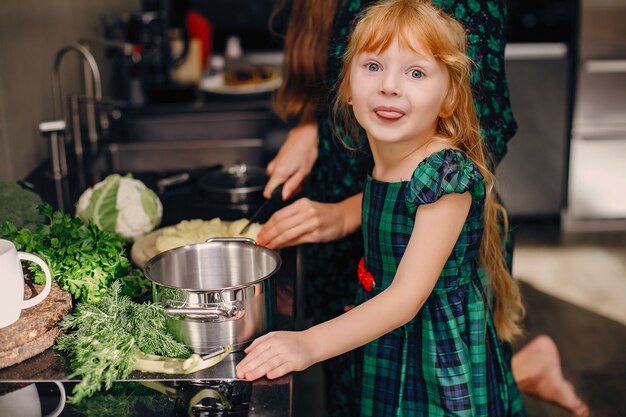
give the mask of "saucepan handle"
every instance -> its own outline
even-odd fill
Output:
[[[229,305],[219,305],[203,307],[178,307],[180,308],[173,307],[165,308],[164,310],[166,314],[174,316],[179,316],[183,315],[187,316],[191,316],[214,321],[235,320],[241,318],[245,312],[242,307],[234,304]]]

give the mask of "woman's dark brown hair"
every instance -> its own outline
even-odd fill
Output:
[[[328,42],[336,7],[339,0],[291,0],[291,10],[284,42],[283,81],[276,94],[274,104],[276,113],[283,119],[304,114],[313,115],[312,111],[304,111],[314,109],[318,101],[323,95],[326,89],[325,82]],[[288,5],[286,0],[277,7],[277,11]]]

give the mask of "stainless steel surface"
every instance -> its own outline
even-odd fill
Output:
[[[626,24],[626,0],[582,0],[581,5],[581,20],[579,44],[580,56],[571,137],[571,152],[569,172],[568,204],[562,215],[564,231],[617,230],[626,230],[626,195],[622,192],[626,187],[626,172],[622,167],[626,166]]]
[[[282,263],[278,253],[250,242],[232,239],[216,239],[200,244],[190,245],[170,250],[156,256],[147,262],[144,268],[145,275],[153,282],[153,300],[162,304],[168,311],[168,328],[174,337],[187,345],[196,352],[203,353],[216,347],[231,344],[234,350],[244,349],[254,338],[267,332],[273,327],[276,303],[275,275]]]
[[[257,138],[264,138],[269,128],[269,119],[272,115],[270,106],[264,103],[264,108],[260,109],[240,110],[222,110],[230,104],[227,103],[211,111],[197,111],[179,112],[158,108],[153,111],[138,112],[127,115],[125,125],[128,139],[134,141],[160,141]],[[184,125],[184,130],[180,128]]]
[[[276,273],[281,263],[280,257],[277,252],[245,241],[221,239],[216,239],[205,243],[194,244],[172,249],[157,255],[146,263],[144,271],[153,282],[169,288],[193,291],[221,291],[225,289],[236,289],[259,282]]]
[[[65,120],[56,120],[52,121],[47,121],[39,123],[39,129],[42,135],[48,137],[50,141],[51,157],[50,155],[51,165],[51,171],[49,174],[54,181],[55,196],[58,208],[63,210],[69,203],[69,193],[67,181],[67,161],[65,152],[64,139],[63,133],[66,128],[66,124]]]
[[[620,132],[626,136],[626,64],[626,46],[622,52],[625,59],[619,59],[587,60],[580,63],[578,76],[577,95],[576,99],[572,133],[573,137],[584,136],[601,136],[615,132]]]
[[[91,81],[87,89],[88,96],[92,97],[97,101],[102,100],[102,81],[98,65],[93,55],[88,48],[83,45],[77,43],[73,43],[58,51],[55,56],[53,70],[53,89],[54,111],[55,118],[64,119],[63,102],[61,87],[60,67],[64,57],[68,52],[73,51],[77,52],[82,58],[85,65],[84,70],[86,82]],[[89,137],[92,153],[96,154],[98,146],[98,138],[95,123],[96,118],[95,111],[95,107],[92,102],[88,112],[89,132]]]
[[[77,95],[71,95],[69,100],[70,104],[70,122],[72,130],[72,135],[75,155],[83,155],[84,152],[82,142],[81,125],[80,114],[79,101]]]
[[[569,79],[568,74],[568,46],[561,43],[536,43],[532,44],[508,44],[506,50],[506,67],[513,113],[520,129],[509,143],[507,153],[497,170],[497,182],[496,186],[509,213],[516,217],[528,217],[559,216],[565,201],[564,197],[566,180],[567,154],[569,137],[568,120]]]
[[[215,164],[231,165],[241,161],[250,164],[261,164],[263,145],[263,139],[232,139],[228,140],[216,140],[164,141],[117,143],[110,144],[94,165],[93,169],[97,172],[122,172],[127,171],[140,172],[178,170],[199,168]]]

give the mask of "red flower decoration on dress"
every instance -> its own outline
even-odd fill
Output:
[[[358,277],[359,281],[365,290],[366,291],[370,292],[373,288],[375,284],[374,278],[372,274],[366,270],[364,258],[361,259],[358,265]]]

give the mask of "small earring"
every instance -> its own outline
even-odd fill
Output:
[[[352,97],[350,97],[352,96],[348,97],[347,102],[349,105],[352,105]]]

